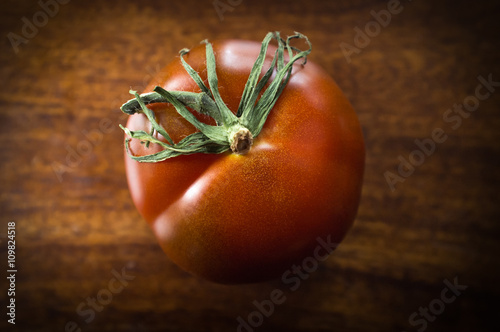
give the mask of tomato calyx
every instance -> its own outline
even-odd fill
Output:
[[[141,130],[137,131],[132,131],[120,125],[128,137],[125,142],[126,151],[131,158],[140,162],[157,162],[181,155],[185,155],[197,153],[221,153],[230,149],[235,154],[245,154],[250,150],[254,140],[261,131],[271,110],[291,77],[293,63],[300,59],[304,59],[303,66],[311,49],[311,44],[306,36],[296,33],[285,40],[281,38],[279,32],[269,32],[263,40],[260,52],[253,66],[245,86],[236,115],[226,106],[219,93],[215,57],[212,45],[206,40],[202,41],[206,46],[206,64],[208,87],[196,71],[184,60],[183,56],[188,53],[189,49],[184,49],[179,52],[181,64],[202,91],[198,93],[183,91],[168,91],[157,85],[152,92],[139,95],[136,91],[129,91],[135,97],[122,105],[121,110],[127,114],[143,113],[151,123],[152,129],[149,133]],[[173,142],[168,133],[156,120],[154,112],[146,106],[152,103],[169,103],[173,105],[178,113],[194,126],[198,131],[186,137],[177,143]],[[141,156],[134,156],[129,149],[129,143],[131,139],[137,139],[149,146],[150,142],[160,145],[163,150],[152,154]],[[271,65],[260,79],[269,45],[273,38],[278,42],[278,47],[273,57]],[[215,120],[216,126],[209,125],[200,121],[186,107],[211,117]],[[304,39],[309,47],[306,51],[290,46],[291,39]],[[154,136],[155,131],[166,139],[167,143]],[[289,61],[285,63],[285,50],[288,54]],[[270,78],[275,71],[275,78],[269,83]]]

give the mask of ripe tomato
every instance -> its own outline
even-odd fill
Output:
[[[272,109],[260,133],[247,153],[243,155],[232,153],[183,155],[155,163],[142,163],[125,156],[127,177],[133,200],[139,211],[152,228],[164,252],[176,263],[189,272],[215,282],[224,283],[243,283],[260,281],[278,276],[294,264],[313,254],[314,248],[318,245],[317,238],[331,236],[332,241],[339,243],[352,225],[359,203],[364,166],[364,146],[361,129],[354,110],[331,77],[317,65],[310,61],[305,64],[295,63],[288,83]],[[220,96],[233,113],[237,110],[245,84],[261,48],[261,44],[249,41],[227,40],[213,43]],[[177,58],[163,69],[144,91],[152,91],[156,84],[169,91],[201,91]],[[159,124],[168,131],[173,141],[177,142],[196,131],[195,127],[178,114],[170,103],[151,103],[147,107],[153,111]],[[205,47],[201,44],[183,57],[206,83],[207,77]],[[130,140],[129,152],[136,156],[148,155],[162,150],[158,144],[145,145],[138,140]],[[127,127],[133,131],[151,131],[151,123],[142,112],[129,117]],[[270,66],[276,48],[270,46],[266,54],[265,68]],[[213,118],[196,113],[196,117],[205,123],[214,124]],[[164,138],[156,134],[159,139],[165,142]]]

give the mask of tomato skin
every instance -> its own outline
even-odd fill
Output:
[[[238,155],[228,152],[217,155],[192,155],[176,157],[157,163],[139,163],[125,156],[127,175],[133,200],[141,214],[151,226],[162,248],[169,257],[185,270],[212,281],[222,283],[243,283],[260,281],[278,276],[313,253],[318,237],[340,243],[354,221],[359,203],[364,169],[364,145],[361,129],[354,110],[333,80],[320,68],[309,60],[306,65],[295,64],[291,78],[270,114],[264,127],[248,154]],[[248,76],[260,49],[260,43],[234,40],[213,43],[216,59],[220,95],[231,110],[236,110]],[[144,92],[150,92],[157,84],[168,90],[200,91],[183,68],[179,59],[175,59],[154,79]],[[172,106],[167,104],[154,104],[149,106],[175,141],[194,132],[194,128],[177,114]],[[200,45],[185,56],[187,62],[206,80],[205,47]],[[132,130],[150,130],[144,114],[130,116],[127,127]],[[130,148],[133,154],[142,155],[159,151],[153,144],[148,150],[137,141],[131,141]],[[274,50],[270,49],[267,64],[270,64]],[[203,115],[198,117],[209,122]]]

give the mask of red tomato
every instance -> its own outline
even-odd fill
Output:
[[[246,155],[235,154],[230,151],[219,154],[197,154],[180,156],[155,163],[142,163],[125,156],[127,176],[132,198],[139,211],[152,228],[164,252],[182,268],[198,276],[220,283],[241,283],[261,281],[279,276],[286,270],[306,257],[312,256],[319,237],[339,243],[353,223],[359,202],[364,168],[364,146],[361,129],[353,108],[329,75],[313,62],[309,61],[304,65],[295,62],[291,78],[271,112],[261,132]],[[230,110],[236,111],[246,82],[262,44],[248,41],[229,40],[213,42],[220,95]],[[144,92],[152,91],[157,84],[165,89],[199,92],[199,88],[183,67],[179,58],[175,58],[151,83]],[[179,115],[171,104],[155,103],[147,106],[155,113],[158,123],[166,128],[175,143],[197,130]],[[205,46],[201,44],[183,57],[207,82]],[[151,131],[151,125],[143,113],[130,116],[127,125],[130,130]],[[138,157],[162,150],[157,144],[151,144],[148,148],[137,140],[130,140],[130,152]],[[269,47],[265,65],[269,66],[276,48]],[[198,118],[207,123],[215,124],[206,116],[197,114]]]

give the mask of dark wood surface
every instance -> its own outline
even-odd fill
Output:
[[[1,331],[64,331],[69,321],[85,331],[236,331],[239,317],[246,319],[256,308],[252,302],[267,300],[274,289],[283,290],[286,300],[254,331],[399,331],[494,331],[499,307],[499,215],[498,205],[500,136],[500,86],[479,89],[482,99],[476,110],[450,123],[448,110],[467,101],[473,106],[479,76],[500,82],[499,2],[404,0],[386,27],[373,28],[368,46],[355,39],[356,31],[375,19],[369,13],[387,9],[386,1],[242,1],[219,17],[212,1],[73,1],[59,6],[45,22],[38,1],[3,1],[1,6],[0,103],[0,185],[1,238],[0,327]],[[118,110],[130,87],[140,90],[157,70],[173,59],[181,48],[194,46],[203,39],[244,38],[259,41],[272,29],[290,35],[295,29],[309,36],[315,49],[309,58],[324,67],[344,90],[359,115],[366,139],[367,158],[363,195],[355,226],[335,253],[293,291],[279,280],[244,286],[220,286],[193,277],[177,268],[162,252],[146,223],[142,221],[130,198],[124,174],[121,125],[127,120]],[[386,171],[398,175],[399,156],[418,162],[415,139],[428,140],[437,127],[448,137],[415,170],[392,190],[385,178]],[[16,222],[16,326],[7,323],[7,222]],[[8,37],[31,32],[22,26],[36,18],[40,26],[15,52]],[[445,280],[467,286],[457,297],[445,290],[448,302],[441,307]],[[77,313],[81,303],[98,296],[105,305],[83,315]],[[430,315],[412,326],[409,316],[431,305]],[[349,60],[342,54],[341,43],[359,47]],[[123,271],[129,279],[118,285],[112,280]]]

